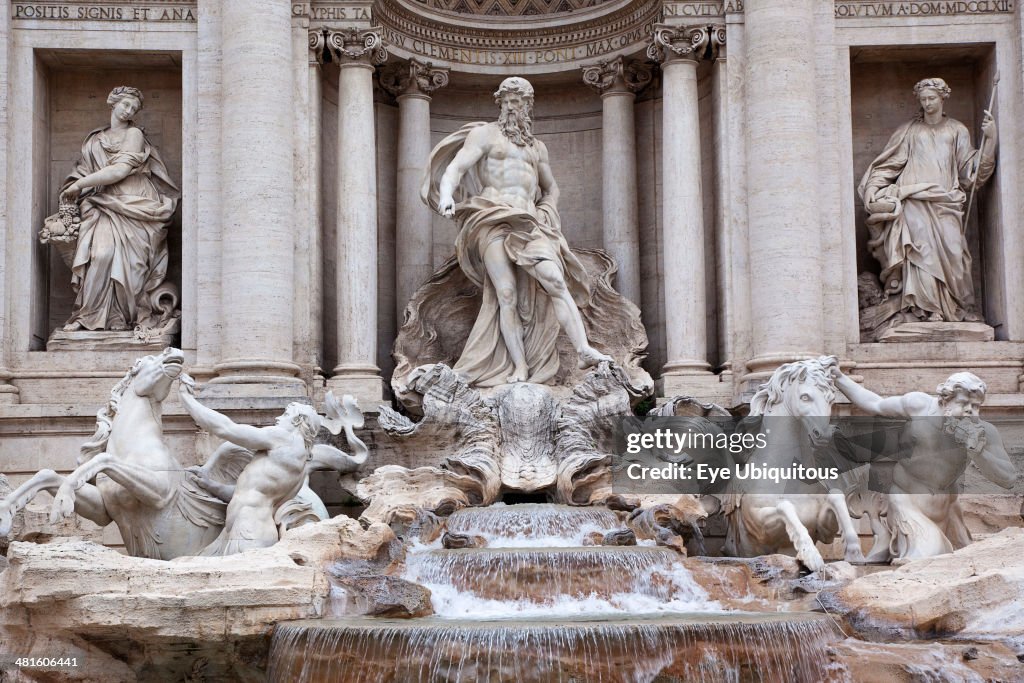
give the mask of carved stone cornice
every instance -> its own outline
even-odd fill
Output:
[[[717,58],[719,48],[725,44],[726,34],[724,26],[718,25],[692,26],[672,26],[658,23],[654,28],[652,39],[647,51],[648,58],[658,62],[666,62],[678,59],[697,62],[702,60],[713,61]]]
[[[309,48],[321,64],[328,59],[342,66],[355,63],[373,66],[383,64],[389,56],[382,40],[379,27],[372,27],[368,29],[358,28],[323,28],[311,30],[309,34]]]
[[[404,95],[417,95],[430,96],[437,90],[446,86],[449,81],[449,69],[434,67],[432,63],[425,64],[413,59],[405,63],[397,63],[381,72],[379,81],[382,88],[393,96],[398,97]]]
[[[611,0],[577,12],[527,17],[513,22],[509,17],[486,17],[462,15],[435,10],[415,0],[379,0],[374,4],[373,17],[381,26],[391,54],[404,59],[415,58],[451,68],[455,71],[509,75],[577,70],[585,63],[632,54],[645,47],[653,28],[661,16],[662,0]]]
[[[628,92],[635,93],[640,91],[652,81],[652,70],[650,65],[635,60],[627,61],[620,57],[613,60],[604,60],[596,64],[583,67],[583,82],[601,94],[608,92]]]

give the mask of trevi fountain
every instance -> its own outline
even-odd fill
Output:
[[[945,1],[859,0],[8,0],[0,20],[0,681],[232,681],[516,683],[1024,681],[1024,203],[1016,191],[1024,168],[1024,14],[1009,0]]]

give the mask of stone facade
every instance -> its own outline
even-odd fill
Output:
[[[1021,9],[1009,1],[951,2],[764,0],[701,2],[642,0],[543,2],[200,0],[56,0],[46,3],[11,0],[0,12],[0,466],[15,486],[43,466],[67,472],[111,386],[139,354],[129,351],[46,351],[46,339],[67,318],[73,297],[62,260],[35,237],[45,218],[56,212],[59,187],[86,134],[110,116],[104,97],[113,85],[132,84],[148,97],[138,122],[159,147],[183,197],[170,230],[170,278],[181,290],[180,346],[208,404],[251,424],[270,421],[289,400],[321,401],[326,388],[360,397],[365,410],[388,398],[394,342],[415,287],[452,255],[456,226],[420,205],[415,188],[430,148],[468,121],[493,119],[492,91],[505,76],[525,75],[536,87],[535,133],[547,145],[560,187],[563,231],[573,247],[605,249],[619,261],[617,289],[639,306],[651,344],[645,366],[665,396],[689,394],[730,407],[742,405],[781,362],[834,353],[845,372],[883,396],[936,385],[955,370],[969,370],[988,382],[988,413],[1024,415],[1024,199],[1018,191],[1024,166]],[[995,341],[860,342],[857,274],[873,268],[856,183],[896,126],[914,114],[913,83],[941,75],[955,91],[949,114],[967,125],[975,142],[995,71],[1002,73],[993,109],[1001,130],[996,173],[975,199],[978,210],[967,226],[979,303]],[[165,433],[189,466],[210,452],[179,403],[165,407]],[[384,449],[373,464],[389,463]]]

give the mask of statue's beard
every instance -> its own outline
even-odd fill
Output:
[[[532,133],[532,120],[527,109],[516,109],[508,107],[503,107],[499,116],[498,123],[504,135],[514,144],[521,147],[532,144],[534,140]]]

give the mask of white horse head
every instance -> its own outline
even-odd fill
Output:
[[[750,412],[751,416],[792,417],[800,418],[813,442],[827,437],[831,431],[828,425],[836,392],[831,369],[839,367],[836,356],[822,356],[818,358],[798,361],[780,366],[766,383],[761,385],[751,401]]]
[[[166,398],[174,381],[183,371],[184,355],[181,350],[169,347],[157,355],[146,356],[137,360],[133,366],[113,388],[107,405],[97,413],[97,430],[91,439],[81,447],[78,463],[83,463],[105,450],[113,427],[113,420],[126,393],[129,389],[135,394],[152,402],[160,403]]]

